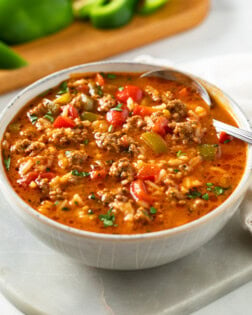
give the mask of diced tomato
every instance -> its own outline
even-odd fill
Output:
[[[79,117],[78,111],[77,110],[73,105],[70,104],[65,106],[61,107],[63,108],[67,108],[67,113],[70,118],[74,119],[78,117]]]
[[[143,181],[139,179],[135,181],[133,181],[130,185],[130,192],[132,196],[136,201],[141,200],[139,201],[144,201],[151,204],[152,202],[153,204],[154,199],[147,191],[146,187]]]
[[[121,111],[119,111],[111,109],[106,115],[106,119],[111,125],[116,126],[121,126],[126,120],[129,115],[129,112],[127,108],[122,106]]]
[[[105,79],[104,78],[101,74],[97,73],[96,75],[95,82],[100,86],[104,86],[105,84]]]
[[[59,116],[55,119],[55,120],[53,124],[53,127],[56,128],[68,128],[66,127],[73,128],[75,126],[75,122],[71,119],[67,117]]]
[[[77,86],[76,89],[81,92],[87,93],[89,90],[89,89],[88,85],[84,84],[81,84]]]
[[[154,109],[151,107],[139,105],[140,106],[136,106],[133,111],[133,115],[139,115],[143,117],[146,116],[150,116],[154,111],[155,113],[155,109]]]
[[[41,172],[39,175],[40,178],[46,178],[50,180],[54,178],[56,176],[55,173],[51,172]]]
[[[219,137],[219,142],[222,143],[222,144],[230,141],[233,140],[233,137],[229,135],[225,132],[220,132]]]
[[[142,99],[143,95],[143,91],[138,87],[133,85],[126,85],[122,91],[117,91],[116,96],[117,99],[121,102],[127,103],[128,98],[132,98],[134,100],[132,101],[138,102]]]
[[[106,176],[106,171],[105,169],[102,169],[98,170],[94,170],[90,172],[90,177],[92,180],[99,179],[104,179]]]
[[[137,174],[137,176],[136,176],[138,179],[145,180],[155,181],[157,178],[160,172],[160,167],[155,165],[146,165],[142,167]]]
[[[39,175],[39,173],[35,171],[31,171],[33,172],[30,172],[24,177],[18,180],[18,183],[23,186],[26,187],[33,181],[37,180],[36,179]]]
[[[180,97],[184,97],[188,96],[189,92],[188,88],[186,87],[185,87],[181,89],[178,93]]]
[[[153,131],[161,135],[161,136],[165,136],[167,133],[171,133],[172,129],[168,127],[168,119],[162,116],[159,117],[158,116],[155,122],[153,128],[152,126],[152,131]]]

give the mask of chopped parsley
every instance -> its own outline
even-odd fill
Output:
[[[174,169],[174,173],[177,173],[181,170],[178,169]]]
[[[111,73],[108,73],[107,76],[108,79],[115,79],[116,77],[116,75]]]
[[[71,155],[71,151],[65,151],[65,153],[66,157],[70,157]]]
[[[150,213],[152,214],[156,214],[157,210],[155,207],[150,207]]]
[[[112,132],[113,130],[113,126],[111,124],[108,128],[108,132]]]
[[[57,201],[55,201],[54,205],[58,205],[59,203],[58,199]]]
[[[39,165],[41,161],[39,160],[35,162],[37,163],[35,164]]]
[[[230,142],[232,140],[228,139],[227,139],[222,143],[226,144]]]
[[[52,124],[54,122],[54,118],[51,112],[49,112],[45,114],[44,117],[45,118],[51,122]]]
[[[89,209],[88,212],[89,215],[94,214],[93,210],[91,209]]]
[[[86,139],[82,142],[86,145],[88,145],[89,141],[90,140]]]
[[[210,187],[213,186],[213,183],[206,183],[206,186]]]
[[[96,198],[96,197],[94,193],[92,193],[87,197],[90,199],[95,200]]]
[[[225,190],[225,189],[219,186],[215,186],[213,190],[216,196],[218,196],[224,194]]]
[[[4,158],[4,164],[7,171],[9,171],[10,168],[11,158],[9,155],[8,158]]]
[[[67,207],[62,207],[61,210],[64,211],[68,211],[71,210]]]
[[[185,156],[187,154],[185,153],[180,150],[176,153],[177,157]]]
[[[57,94],[61,95],[62,94],[69,92],[68,91],[67,81],[63,81],[60,85],[60,87],[59,85],[60,90]]]
[[[78,205],[79,204],[78,201],[74,201],[75,205]]]
[[[50,168],[48,166],[46,169],[46,172],[50,172]]]
[[[115,226],[114,222],[115,220],[115,215],[113,214],[112,213],[113,208],[110,208],[106,214],[103,214],[99,215],[99,219],[103,222],[104,226],[104,227]]]
[[[201,197],[202,194],[198,191],[195,189],[192,190],[191,189],[187,195],[190,199],[195,199],[199,197]]]
[[[119,91],[123,91],[124,89],[123,85],[122,87],[121,85],[118,89]]]
[[[202,195],[202,199],[207,200],[209,200],[209,197],[208,193],[206,193]]]
[[[123,104],[121,104],[121,103],[116,106],[116,107],[110,109],[113,111],[122,111],[122,108],[121,108]]]
[[[38,119],[39,118],[35,115],[33,114],[29,114],[28,112],[28,116],[32,124],[35,124]]]
[[[98,95],[102,97],[103,96],[103,92],[101,86],[97,86],[97,91]]]
[[[112,158],[111,160],[107,160],[106,163],[106,164],[111,165],[115,162],[114,161]]]
[[[90,173],[88,172],[79,172],[79,171],[75,169],[76,170],[72,170],[72,175],[82,177],[86,177],[90,175]]]

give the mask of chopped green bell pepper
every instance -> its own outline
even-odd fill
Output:
[[[97,114],[90,112],[83,112],[81,115],[81,119],[83,120],[87,120],[91,122],[96,121],[102,118],[101,117],[101,116]]]
[[[9,44],[16,44],[32,40],[58,31],[71,23],[73,19],[71,0],[0,0],[0,39]]]
[[[1,42],[0,43],[0,69],[13,69],[22,67],[28,64],[25,60],[10,48],[5,44]]]
[[[80,1],[75,1],[73,4],[73,10],[74,14],[77,18],[88,19],[90,15],[91,9],[97,4],[101,4],[105,1],[103,0],[78,0]]]
[[[130,21],[133,16],[138,0],[118,0],[108,1],[104,0],[101,2],[95,4],[92,8],[90,12],[90,18],[92,23],[94,27],[105,29],[114,28],[122,26],[126,24]]]
[[[208,160],[214,160],[217,154],[218,146],[219,145],[211,144],[203,144],[198,147],[198,149],[200,154],[203,159]]]
[[[168,149],[167,144],[163,138],[158,134],[154,132],[146,132],[141,135],[142,140],[157,154],[159,154],[167,152]]]
[[[140,4],[138,11],[140,14],[147,15],[152,13],[156,11],[166,4],[169,0],[144,0],[143,3]]]

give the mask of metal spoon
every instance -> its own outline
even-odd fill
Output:
[[[197,92],[206,103],[207,105],[211,106],[212,102],[209,94],[202,84],[193,78],[186,74],[182,72],[167,68],[169,69],[165,69],[150,71],[145,73],[140,76],[141,77],[155,76],[164,79],[178,82],[179,83],[192,88]],[[227,132],[227,134],[231,135],[252,145],[252,132],[239,128],[230,125],[214,119],[213,123],[216,129]]]

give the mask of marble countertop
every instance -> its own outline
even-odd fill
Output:
[[[251,37],[252,29],[252,23],[251,19],[252,13],[252,1],[248,0],[213,0],[210,14],[203,24],[192,30],[180,34],[131,51],[116,57],[116,59],[132,59],[143,54],[149,54],[158,57],[170,59],[172,62],[177,63],[185,62],[207,57],[232,53],[252,53],[252,41],[248,39]],[[239,314],[250,315],[251,311],[252,281],[247,284],[194,313],[194,315],[208,315],[212,314],[233,315]],[[21,315],[0,293],[0,306],[1,314],[6,315]],[[0,96],[0,102],[2,103],[9,99],[11,95]]]

